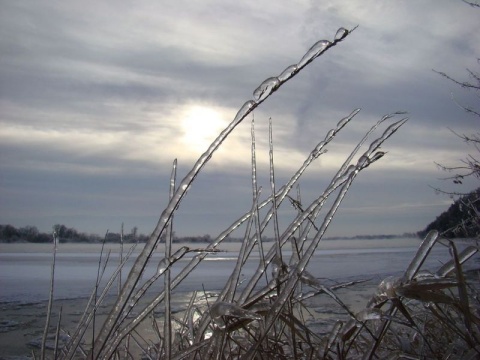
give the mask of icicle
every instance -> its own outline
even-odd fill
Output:
[[[311,47],[305,54],[297,65],[298,69],[302,68],[312,61],[321,54],[333,44],[330,41],[326,40],[320,40]]]
[[[279,78],[275,77],[270,77],[261,83],[253,93],[254,100],[258,103],[258,102],[262,101],[267,98],[270,94],[276,90],[280,84]]]

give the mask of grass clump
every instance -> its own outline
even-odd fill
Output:
[[[459,253],[454,242],[442,239],[437,231],[431,231],[425,238],[404,274],[399,277],[388,277],[379,284],[377,291],[365,308],[347,323],[338,323],[330,335],[331,341],[326,343],[321,358],[342,359],[358,358],[367,359],[377,358],[388,359],[476,359],[480,356],[479,275],[478,269],[471,272],[465,270],[462,265],[477,254],[479,249],[478,243],[467,246]],[[422,265],[435,245],[451,250],[452,259],[441,266],[435,271],[421,270]]]
[[[233,130],[264,101],[311,62],[347,38],[351,31],[340,27],[332,41],[322,40],[313,45],[297,64],[288,66],[281,74],[264,80],[253,93],[253,99],[244,103],[231,123],[219,135],[181,181],[177,181],[177,163],[173,162],[169,202],[160,216],[157,226],[138,256],[100,329],[96,328],[96,313],[120,275],[131,253],[126,255],[104,288],[99,288],[98,281],[81,321],[64,346],[56,351],[55,357],[61,359],[85,358],[90,359],[128,358],[165,359],[334,359],[402,357],[409,356],[425,357],[447,352],[433,345],[440,331],[445,338],[456,338],[449,349],[457,351],[463,345],[465,356],[478,353],[478,317],[471,307],[479,304],[477,294],[463,274],[462,264],[479,249],[474,247],[455,256],[452,263],[432,274],[418,271],[438,237],[435,233],[430,234],[402,278],[385,280],[380,284],[378,293],[363,311],[355,313],[347,307],[336,293],[336,289],[355,285],[351,283],[326,286],[308,271],[308,265],[347,192],[358,174],[386,154],[379,147],[406,122],[402,112],[385,115],[372,127],[352,150],[329,183],[310,204],[302,204],[298,183],[307,167],[323,154],[327,146],[361,110],[356,109],[331,128],[312,150],[286,183],[281,186],[276,182],[273,156],[272,121],[269,128],[270,190],[266,200],[260,200],[262,191],[257,182],[255,125],[252,119],[251,144],[252,208],[223,231],[207,247],[194,249],[183,247],[174,252],[171,246],[175,212],[199,173]],[[172,313],[173,292],[209,254],[217,251],[222,242],[243,224],[245,230],[240,251],[234,269],[220,292],[194,292],[181,315]],[[337,323],[326,337],[313,332],[306,319],[309,311],[306,298],[329,296],[351,320]],[[166,238],[164,257],[157,265],[155,274],[146,279],[145,272],[162,237]],[[294,204],[298,211],[282,233],[279,229],[278,209]],[[253,253],[259,253],[256,271],[240,285],[242,271]],[[266,244],[262,241],[268,225],[274,226],[275,242]],[[151,298],[144,295],[154,283],[157,287],[163,277],[163,288]],[[153,335],[147,338],[138,330],[147,325]],[[384,130],[366,146],[367,140],[383,125]],[[173,265],[181,267],[175,277],[170,271]],[[162,320],[153,316],[156,310],[164,314]],[[284,252],[285,246],[291,246],[291,256]],[[106,265],[99,265],[99,279],[103,270]],[[183,262],[187,254],[194,255]]]

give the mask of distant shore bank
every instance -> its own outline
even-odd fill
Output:
[[[334,240],[323,240],[319,246],[318,250],[350,249],[366,249],[392,247],[390,248],[417,247],[420,243],[420,239],[414,238],[397,238],[393,239],[356,239]],[[0,253],[51,253],[54,245],[45,243],[38,244],[34,243],[0,243]],[[57,245],[57,253],[100,253],[103,244],[67,243]],[[238,252],[241,246],[241,242],[223,242],[217,247],[220,250],[231,252]],[[206,243],[175,243],[172,248],[176,249],[185,246],[192,248],[205,248],[209,245]],[[104,246],[104,253],[109,251],[116,253],[120,251],[120,244],[106,243]],[[144,244],[139,242],[134,251],[139,252],[143,248]],[[134,245],[132,244],[124,244],[124,253]],[[268,241],[265,246],[269,247],[274,244]],[[163,244],[160,244],[158,248],[163,249]],[[290,249],[290,245],[286,244],[286,249]]]

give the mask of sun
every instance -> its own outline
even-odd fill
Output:
[[[183,133],[182,140],[183,145],[187,147],[190,151],[199,152],[204,152],[211,143],[226,126],[227,124],[220,111],[215,109],[216,108],[202,105],[190,105],[185,110],[181,118],[181,129]]]

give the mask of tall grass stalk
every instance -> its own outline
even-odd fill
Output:
[[[124,224],[122,221],[121,228],[120,240],[119,259],[119,263],[122,263],[123,259],[124,243]],[[122,284],[122,273],[121,268],[118,277],[118,292],[117,294],[119,295],[121,290]]]
[[[219,135],[212,143],[204,154],[202,154],[196,162],[193,167],[180,183],[169,203],[160,216],[159,220],[155,229],[140,254],[137,258],[119,295],[116,303],[106,321],[96,340],[96,344],[92,353],[92,358],[97,358],[102,354],[119,322],[136,285],[145,269],[148,262],[165,229],[173,214],[186,194],[188,189],[198,174],[229,134],[257,107],[274,92],[316,58],[341,41],[348,35],[348,31],[342,38],[335,39],[333,42],[323,41],[318,42],[305,54],[297,65],[288,68],[277,78],[270,78],[264,81],[254,92],[254,100],[247,101],[240,109],[234,119]],[[111,355],[112,349],[105,353]]]
[[[62,317],[62,306],[61,306],[59,311],[57,325],[55,334],[54,351],[53,355],[53,359],[57,359],[57,356],[59,348],[60,333]]]
[[[171,287],[171,282],[170,267],[165,270],[164,284],[165,294],[165,304],[164,327],[164,345],[165,359],[170,360],[172,354],[171,351],[172,336],[171,321],[171,295],[170,291]],[[173,214],[168,224],[166,233],[165,242],[165,259],[170,259],[171,255],[171,249],[173,234],[172,227],[173,229]],[[172,168],[172,172],[170,182],[170,188],[169,199],[171,200],[175,192],[176,180],[177,161],[175,158]]]
[[[47,339],[50,323],[53,301],[54,294],[55,272],[56,259],[58,236],[57,238],[57,233],[54,228],[53,235],[53,256],[51,268],[51,274],[50,285],[49,298],[47,307],[46,320],[45,326],[42,338],[41,349],[41,360],[44,360],[46,355],[46,345]]]
[[[261,223],[259,211],[260,210],[259,203],[259,196],[262,189],[258,187],[257,180],[257,170],[256,151],[255,128],[255,123],[254,116],[252,116],[251,127],[251,164],[252,192],[252,196],[254,200],[255,210],[254,214],[255,234],[252,243],[257,244],[259,253],[260,265],[262,268],[266,268],[265,261],[264,248],[262,240],[262,233],[260,225]],[[268,283],[268,277],[265,271],[265,279]]]
[[[104,272],[109,258],[110,252],[108,253],[103,267],[102,266],[103,255],[105,243],[108,235],[108,229],[102,242],[102,246],[100,252],[97,269],[97,274],[94,291],[94,296],[93,300],[95,304],[97,304],[98,290],[99,290],[100,282],[103,277]],[[97,307],[93,308],[92,331],[92,345],[95,339],[96,323],[96,317]],[[122,234],[123,232],[123,224],[122,226]]]

